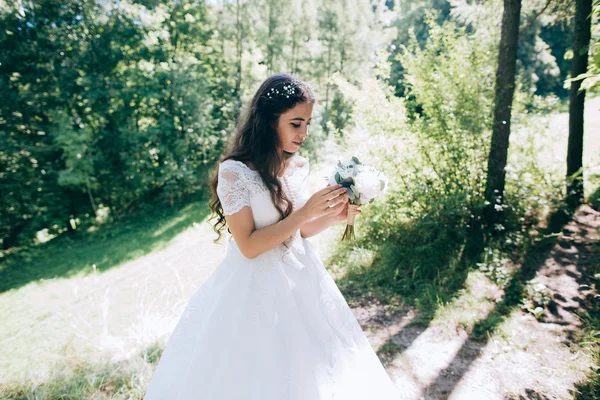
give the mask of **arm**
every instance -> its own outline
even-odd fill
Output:
[[[325,215],[312,220],[308,221],[302,225],[300,229],[301,237],[305,239],[316,235],[329,227],[337,222],[338,222],[336,216],[329,214],[331,215]]]
[[[301,209],[295,211],[287,217],[273,224],[260,229],[255,229],[251,207],[243,207],[240,211],[230,215],[226,215],[226,221],[237,244],[245,257],[252,259],[278,245],[282,243],[301,227],[301,226],[310,219],[303,213]]]
[[[339,186],[325,188],[317,192],[301,207],[282,220],[260,229],[255,228],[249,193],[243,173],[233,165],[221,165],[218,174],[217,193],[221,202],[226,222],[240,250],[245,257],[252,259],[282,243],[295,233],[303,225],[310,220],[335,213],[339,213],[344,203],[337,198],[346,191]],[[326,199],[334,199],[332,208],[327,208]]]

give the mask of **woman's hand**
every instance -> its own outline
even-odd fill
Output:
[[[340,211],[341,212],[332,215],[331,218],[334,224],[335,223],[343,222],[347,221],[348,214],[348,210],[349,200]],[[360,209],[361,205],[359,204],[357,208],[357,214],[355,215],[359,215],[361,214],[361,210]]]
[[[348,202],[348,196],[345,188],[341,185],[329,186],[328,186],[314,193],[298,211],[300,211],[309,219],[318,218],[324,216],[332,216],[340,213]]]

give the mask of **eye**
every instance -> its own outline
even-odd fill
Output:
[[[299,128],[300,126],[300,124],[296,124],[292,123],[291,125],[295,127],[295,128]]]

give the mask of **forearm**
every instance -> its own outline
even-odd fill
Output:
[[[299,228],[309,220],[304,214],[301,209],[294,211],[287,217],[273,224],[260,229],[257,229],[252,232],[247,242],[249,258],[254,258],[282,243],[295,233]]]
[[[337,221],[330,215],[325,215],[304,223],[300,229],[301,236],[304,238],[308,238],[317,234],[328,228]]]

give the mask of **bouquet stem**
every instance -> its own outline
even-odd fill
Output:
[[[347,224],[343,235],[341,240],[355,240],[354,226],[355,218],[358,212],[357,213],[358,204],[349,204],[348,207],[347,220]]]

